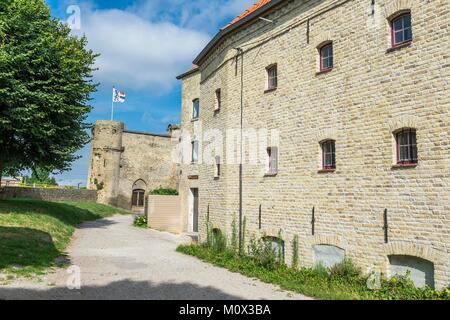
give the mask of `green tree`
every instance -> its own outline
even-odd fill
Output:
[[[50,177],[51,172],[45,169],[37,168],[32,171],[31,177],[25,176],[24,178],[24,182],[25,180],[27,184],[43,184],[52,186],[56,186],[58,185],[54,177]]]
[[[92,80],[92,75],[95,70],[93,66],[98,55],[87,49],[87,41],[85,37],[77,37],[71,36],[69,27],[50,16],[50,11],[43,0],[0,0],[0,177],[2,172],[13,175],[22,170],[39,168],[47,172],[67,170],[76,158],[75,152],[89,141],[87,130],[90,126],[86,121],[87,115],[91,110],[89,103],[91,93],[95,91],[97,86]]]

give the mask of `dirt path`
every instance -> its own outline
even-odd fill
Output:
[[[60,270],[44,277],[39,281],[22,280],[6,285],[0,285],[0,299],[176,299],[308,299],[303,296],[287,292],[275,286],[263,283],[202,262],[193,257],[186,256],[175,251],[176,247],[185,239],[170,234],[131,227],[132,218],[128,216],[117,216],[111,218],[83,224],[76,232],[69,250],[72,265],[78,266],[81,271],[81,290],[68,290],[67,285],[68,275],[67,270]]]

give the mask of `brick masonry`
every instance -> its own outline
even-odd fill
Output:
[[[284,2],[263,16],[275,22],[255,20],[227,36],[200,63],[200,70],[183,77],[182,130],[196,135],[196,123],[191,121],[192,100],[200,97],[200,121],[203,132],[213,129],[222,131],[240,126],[240,59],[236,59],[236,47],[244,48],[243,98],[244,102],[244,128],[278,129],[280,133],[278,175],[270,177],[264,177],[264,164],[243,166],[243,211],[247,221],[246,238],[281,234],[285,241],[287,262],[292,259],[292,242],[295,235],[299,236],[300,264],[307,267],[314,264],[313,248],[314,244],[330,244],[344,249],[347,255],[368,272],[374,268],[390,275],[388,255],[407,255],[419,257],[433,262],[435,285],[440,288],[450,285],[450,162],[449,158],[450,106],[449,84],[450,80],[450,2],[446,0],[377,0],[372,16],[371,1],[319,0],[302,1],[297,0]],[[214,165],[186,165],[182,170],[180,187],[186,213],[188,188],[195,184],[200,189],[200,235],[204,238],[207,207],[212,224],[231,234],[231,222],[239,213],[239,166],[228,165],[225,151],[221,179],[214,179]],[[410,126],[417,130],[419,165],[411,168],[396,168],[393,131]],[[409,46],[391,51],[389,19],[402,10],[411,10],[414,40]],[[327,173],[320,173],[320,140],[336,139],[337,170]],[[318,73],[318,46],[329,41],[333,42],[335,64],[332,72]],[[278,70],[278,89],[265,93],[266,76],[265,67],[276,63]],[[389,242],[384,244],[383,213],[387,209],[389,222]],[[214,112],[215,91],[219,88],[222,94],[222,110]],[[311,231],[312,208],[316,213],[315,236]],[[200,177],[194,181],[186,178],[194,172]],[[261,205],[262,227],[259,230],[259,209]]]

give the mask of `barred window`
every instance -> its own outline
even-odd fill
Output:
[[[331,170],[336,168],[335,146],[335,141],[331,140],[327,140],[327,141],[322,142],[321,147],[322,145],[322,168],[325,170]]]
[[[418,154],[417,147],[416,130],[409,128],[407,129],[403,129],[396,133],[397,155],[397,164],[418,164]]]

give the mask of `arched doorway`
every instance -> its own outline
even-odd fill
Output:
[[[142,213],[144,212],[145,202],[145,196],[147,185],[145,181],[141,179],[139,179],[133,184],[131,202],[132,210],[137,212]]]

